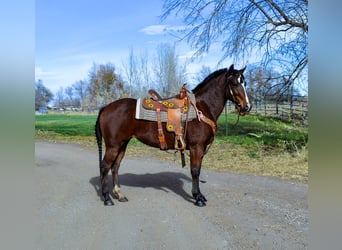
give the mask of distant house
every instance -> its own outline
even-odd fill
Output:
[[[47,114],[48,112],[48,111],[47,107],[40,107],[36,112],[36,114]]]

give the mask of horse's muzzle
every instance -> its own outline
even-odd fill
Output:
[[[239,114],[239,115],[243,116],[247,114],[248,114],[252,107],[252,104],[250,107],[248,104],[244,107],[241,107],[241,105],[236,105],[236,108]]]

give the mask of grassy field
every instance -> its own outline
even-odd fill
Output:
[[[234,127],[237,117],[235,114],[229,114],[227,118],[223,115],[219,118],[218,125],[218,133],[215,140],[203,161],[203,168],[224,171],[239,172],[280,177],[286,179],[298,180],[306,183],[308,179],[308,151],[307,147],[308,137],[308,129],[297,124],[283,121],[273,118],[254,115],[250,115],[240,118],[240,122]],[[94,126],[96,119],[96,115],[69,114],[49,114],[47,115],[36,115],[35,120],[36,139],[80,144],[86,146],[96,148],[96,143],[94,135]],[[179,154],[174,155],[173,151],[166,152],[146,146],[133,139],[131,141],[127,151],[127,155],[139,157],[142,156],[154,157],[165,160],[172,160],[180,165]],[[187,165],[189,165],[189,157],[187,157]],[[228,125],[225,124],[228,119]]]

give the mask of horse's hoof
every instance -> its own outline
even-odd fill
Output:
[[[113,206],[114,204],[112,200],[110,199],[106,200],[104,202],[105,207],[106,206]]]
[[[206,204],[203,200],[199,199],[200,200],[196,200],[195,205],[199,207],[203,207],[207,205]]]
[[[199,194],[193,194],[193,198],[197,201],[198,200],[200,200],[204,202],[208,202],[207,201],[206,197],[202,194],[201,193]]]
[[[128,199],[125,197],[121,197],[119,200],[118,198],[119,202],[128,202]]]

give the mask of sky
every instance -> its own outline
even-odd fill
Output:
[[[123,66],[128,60],[129,51],[133,49],[135,54],[143,53],[154,54],[158,45],[162,43],[176,43],[176,52],[181,63],[189,60],[194,51],[184,42],[179,42],[179,39],[167,32],[179,29],[184,27],[181,21],[171,16],[161,23],[161,17],[163,0],[151,0],[147,1],[135,0],[120,1],[116,0],[57,0],[36,0],[36,15],[35,80],[40,79],[46,87],[55,93],[62,87],[70,86],[77,81],[87,79],[88,73],[94,63],[99,64],[113,63],[119,74],[123,75]],[[200,70],[202,65],[209,66],[212,70],[231,66],[229,60],[224,60],[228,65],[217,65],[221,58],[221,49],[214,45],[209,53],[189,63],[187,67],[187,72],[190,77]]]

